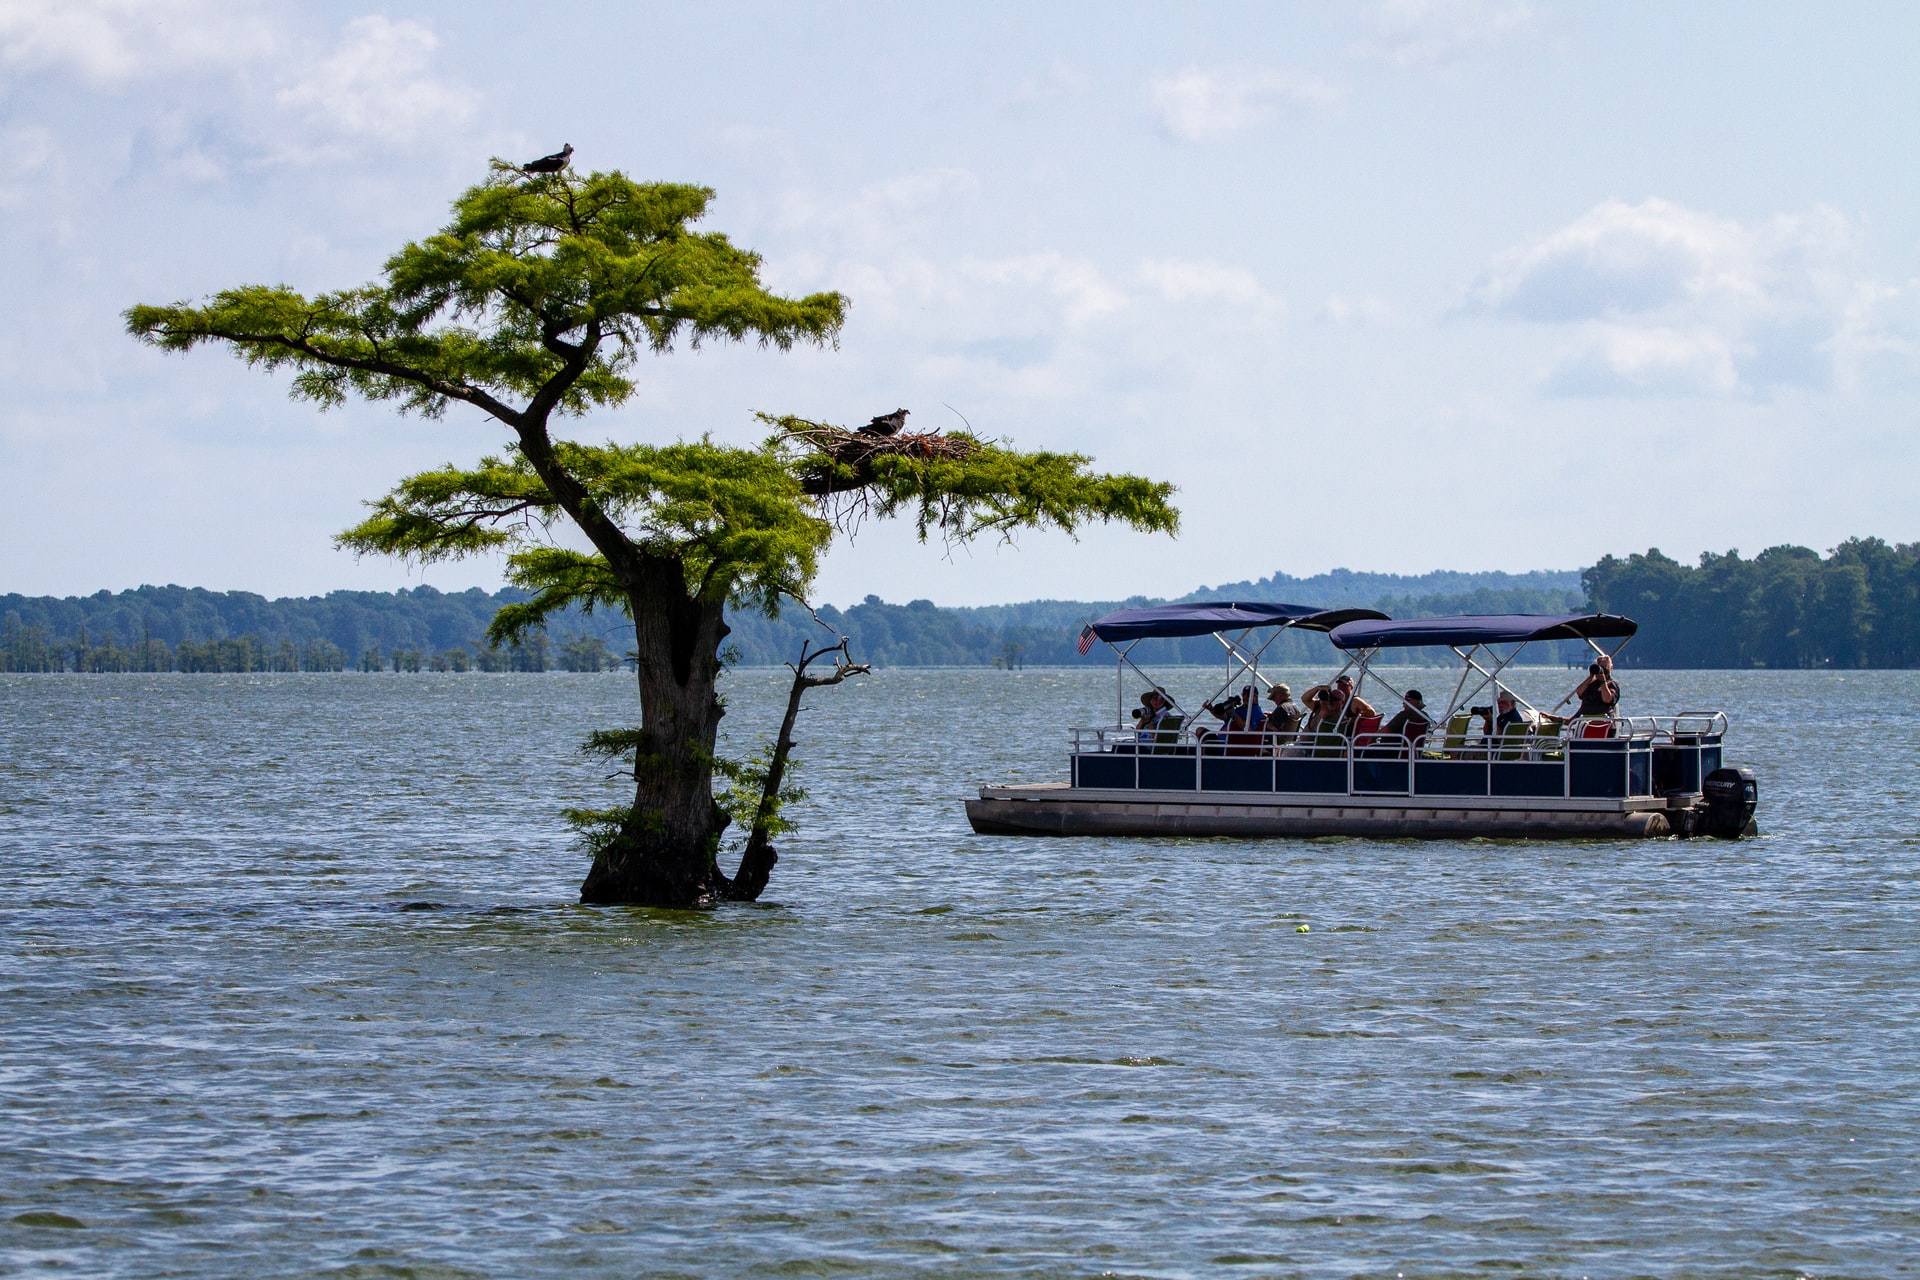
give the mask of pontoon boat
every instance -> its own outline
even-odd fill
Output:
[[[1506,683],[1515,660],[1531,643],[1573,641],[1610,660],[1638,629],[1633,620],[1613,615],[1502,615],[1393,620],[1374,610],[1322,610],[1269,602],[1221,602],[1120,611],[1089,625],[1087,633],[1116,653],[1116,725],[1072,729],[1068,782],[983,787],[966,808],[973,830],[986,834],[1596,838],[1755,834],[1756,785],[1751,770],[1723,767],[1727,716],[1712,710],[1636,716],[1561,716],[1572,695],[1545,711],[1530,705]],[[1173,700],[1169,712],[1142,727],[1127,722],[1128,671],[1162,691],[1128,656],[1142,639],[1212,634],[1225,647],[1229,671],[1215,698],[1239,685],[1268,690],[1259,660],[1288,628],[1324,632],[1347,661],[1338,674],[1352,676],[1354,697],[1399,706],[1403,692],[1376,663],[1383,650],[1428,647],[1450,651],[1461,670],[1445,710],[1428,709],[1424,733],[1388,735],[1377,715],[1282,734],[1226,725],[1207,732]],[[1499,726],[1492,708],[1502,694],[1524,709]]]

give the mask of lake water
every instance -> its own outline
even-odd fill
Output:
[[[814,694],[801,724],[807,803],[763,903],[687,913],[574,906],[582,866],[554,811],[611,794],[602,769],[572,748],[586,729],[630,722],[630,684],[620,676],[0,676],[0,1273],[99,1276],[1435,1276],[1889,1276],[1920,1265],[1920,819],[1920,673],[1626,673],[1630,712],[1723,706],[1735,717],[1729,757],[1760,771],[1762,838],[1740,843],[1028,840],[972,836],[958,802],[981,781],[1062,777],[1064,724],[1112,719],[1112,677],[1097,671],[892,671]],[[770,729],[785,673],[731,677],[734,735]],[[1571,673],[1541,669],[1522,688],[1565,686]]]

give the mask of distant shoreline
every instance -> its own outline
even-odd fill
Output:
[[[1402,618],[1467,613],[1623,613],[1639,621],[1642,631],[1619,655],[1622,666],[1667,669],[1812,668],[1874,669],[1920,667],[1920,545],[1856,537],[1822,555],[1806,547],[1776,546],[1749,560],[1731,552],[1684,566],[1657,551],[1604,559],[1583,570],[1392,575],[1339,570],[1304,578],[1285,574],[1197,589],[1180,600],[1277,600],[1323,607],[1368,607]],[[499,608],[528,598],[519,590],[443,592],[431,587],[271,600],[253,593],[147,585],[133,590],[64,597],[0,595],[0,672],[534,671],[618,669],[632,640],[621,617],[568,611],[518,645],[489,645],[485,629]],[[1044,669],[1107,665],[1102,649],[1080,656],[1074,644],[1083,624],[1116,608],[1165,602],[1143,596],[1120,601],[1039,601],[946,609],[923,599],[897,605],[871,595],[857,606],[819,608],[820,620],[851,639],[859,659],[883,667]],[[779,667],[821,631],[805,614],[770,618],[735,608],[723,654],[737,667]],[[1134,655],[1143,666],[1206,665],[1219,661],[1218,641],[1205,636],[1144,642]],[[1271,666],[1315,666],[1333,655],[1324,637],[1289,631],[1265,655]]]

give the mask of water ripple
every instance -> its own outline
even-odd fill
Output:
[[[553,813],[610,795],[603,770],[573,748],[585,729],[632,719],[620,677],[0,677],[0,929],[1,1270],[110,1276],[1139,1275],[1890,1275],[1910,1271],[1920,1228],[1917,977],[1920,837],[1912,813],[1920,683],[1911,673],[1633,673],[1634,706],[1723,703],[1736,715],[1736,756],[1761,768],[1765,837],[1742,844],[1000,839],[972,835],[956,801],[979,781],[1060,775],[1059,722],[1111,714],[1111,684],[1092,672],[886,672],[815,698],[802,725],[807,801],[765,903],[698,913],[576,906],[580,865]],[[778,675],[736,675],[726,724],[739,745],[775,715]]]

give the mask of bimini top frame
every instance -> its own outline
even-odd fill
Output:
[[[1476,645],[1566,639],[1631,638],[1637,631],[1637,622],[1619,615],[1470,615],[1402,620],[1358,621],[1337,626],[1330,638],[1337,647],[1348,650],[1395,647]]]
[[[1366,609],[1319,610],[1313,607],[1274,602],[1199,602],[1116,611],[1088,625],[1088,630],[1108,644],[1157,637],[1185,637],[1241,631],[1271,626],[1330,632],[1341,625],[1368,620],[1387,620],[1386,614]]]
[[[1446,723],[1492,683],[1497,692],[1505,692],[1530,711],[1539,712],[1500,680],[1500,675],[1529,643],[1548,640],[1584,640],[1594,652],[1612,658],[1637,631],[1637,622],[1619,615],[1475,615],[1399,620],[1362,620],[1337,626],[1329,636],[1335,646],[1351,653],[1355,664],[1367,671],[1380,648],[1447,647],[1466,665],[1449,704],[1435,723]],[[1571,691],[1554,706],[1555,711],[1573,698]],[[1615,638],[1619,642],[1606,649],[1598,641]],[[1468,681],[1477,673],[1481,678],[1468,689]],[[1503,655],[1498,646],[1512,645]]]
[[[1214,702],[1243,677],[1249,678],[1264,691],[1271,683],[1259,674],[1259,659],[1277,636],[1288,627],[1330,633],[1340,627],[1388,620],[1388,615],[1375,610],[1354,608],[1329,610],[1278,602],[1218,602],[1187,603],[1116,611],[1085,626],[1081,638],[1082,654],[1096,637],[1116,652],[1116,723],[1126,724],[1125,672],[1128,668],[1169,699],[1184,717],[1190,717],[1161,685],[1131,661],[1128,653],[1142,639],[1213,635],[1223,645],[1229,661],[1229,677],[1207,702]],[[1273,629],[1257,646],[1252,643],[1256,630]]]

